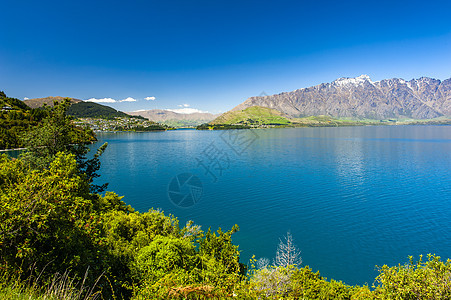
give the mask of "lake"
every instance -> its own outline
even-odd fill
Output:
[[[258,258],[274,258],[279,239],[290,231],[301,252],[303,263],[320,272],[325,277],[343,281],[348,284],[372,284],[377,273],[375,265],[406,263],[409,255],[433,253],[451,259],[451,126],[363,126],[358,127],[310,128],[214,131],[181,130],[161,132],[133,133],[101,133],[96,147],[106,141],[109,145],[101,159],[102,164],[100,182],[109,182],[109,190],[125,196],[123,200],[142,212],[154,207],[176,216],[182,224],[191,219],[205,230],[209,227],[227,230],[237,223],[241,230],[233,236],[234,243],[240,246],[242,262],[246,263],[253,254]]]

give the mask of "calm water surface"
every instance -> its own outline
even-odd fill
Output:
[[[381,126],[375,127],[275,129],[247,131],[206,131],[184,130],[143,133],[111,133],[99,134],[100,142],[106,141],[110,144],[102,157],[101,181],[110,182],[109,189],[125,196],[124,201],[140,211],[146,211],[151,208],[159,208],[178,217],[181,224],[191,219],[205,229],[209,227],[229,229],[235,224],[240,225],[240,232],[234,235],[234,243],[240,246],[243,262],[247,263],[250,256],[274,258],[279,238],[290,231],[302,252],[303,264],[320,271],[323,276],[354,284],[372,283],[376,274],[375,265],[393,265],[407,261],[407,256],[432,253],[451,259],[451,126]],[[174,205],[168,197],[168,185],[174,177],[182,173],[192,173],[202,181],[203,193],[198,203],[188,208],[181,208]]]

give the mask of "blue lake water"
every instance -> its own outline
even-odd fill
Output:
[[[124,201],[140,211],[158,208],[179,218],[182,225],[189,219],[205,228],[221,228],[229,230],[234,224],[240,225],[240,232],[234,235],[234,243],[240,246],[242,261],[246,263],[251,256],[274,258],[279,239],[290,230],[300,250],[304,265],[308,265],[326,277],[344,281],[349,284],[372,284],[376,275],[375,265],[394,265],[408,261],[408,255],[435,253],[445,258],[451,257],[451,126],[366,126],[368,127],[307,128],[229,131],[206,131],[184,130],[142,133],[99,133],[99,143],[106,141],[110,144],[101,159],[102,165],[100,182],[109,182],[109,190],[125,196]],[[174,178],[183,179],[185,172],[199,178],[192,189],[184,187],[178,193],[174,193]],[[175,205],[174,195],[190,195],[187,202]]]

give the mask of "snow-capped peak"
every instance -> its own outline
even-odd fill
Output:
[[[360,76],[353,78],[340,78],[334,81],[333,83],[334,83],[341,86],[350,85],[358,85],[362,84],[366,81],[373,83],[368,75],[360,75]]]

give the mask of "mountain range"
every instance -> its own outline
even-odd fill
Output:
[[[253,106],[259,106],[274,109],[292,118],[297,118],[323,115],[338,118],[369,119],[380,120],[393,118],[398,119],[430,119],[443,116],[447,117],[451,116],[451,78],[443,81],[426,77],[407,81],[399,78],[387,79],[373,82],[367,74],[354,78],[340,78],[330,83],[324,83],[310,87],[268,96],[251,97],[239,105],[232,109],[232,111],[240,111]]]
[[[150,120],[170,126],[180,127],[187,126],[195,126],[199,125],[203,123],[207,123],[213,120],[219,116],[209,113],[194,113],[184,114],[175,112],[168,110],[155,109],[151,110],[146,110],[131,112],[126,113],[133,116],[141,116]]]

